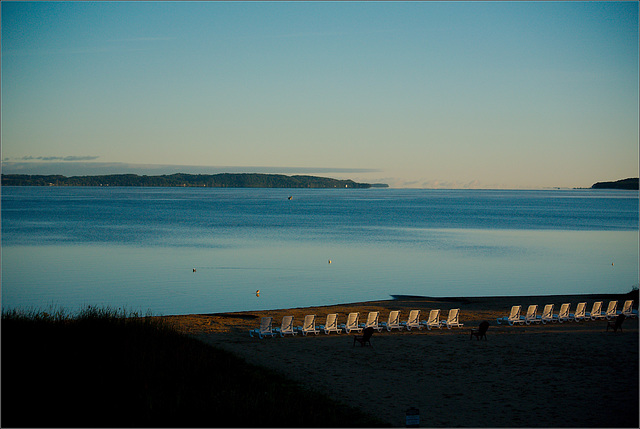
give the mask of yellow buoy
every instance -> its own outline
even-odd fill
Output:
[[[256,296],[259,297],[260,291],[261,290],[257,290],[256,292]]]
[[[328,263],[330,264],[333,262],[330,260],[328,260]]]

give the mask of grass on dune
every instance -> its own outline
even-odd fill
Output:
[[[354,409],[286,379],[274,372],[254,366],[227,352],[210,346],[177,332],[157,318],[116,310],[88,307],[73,317],[61,310],[49,313],[34,311],[7,311],[2,314],[2,425],[6,427],[359,427],[384,426],[381,422]]]

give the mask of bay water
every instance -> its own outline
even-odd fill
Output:
[[[2,232],[2,309],[34,309],[63,308],[72,313],[89,304],[159,315],[229,312],[313,306],[386,299],[392,295],[449,296],[501,296],[600,293],[624,293],[639,285],[638,191],[599,190],[459,190],[374,189],[246,189],[92,187],[3,187],[1,200]]]

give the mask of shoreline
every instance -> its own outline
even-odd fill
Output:
[[[451,308],[460,308],[460,321],[479,322],[484,319],[495,322],[496,318],[506,316],[513,305],[521,305],[523,313],[530,304],[538,304],[538,315],[546,304],[553,304],[556,314],[562,303],[571,303],[571,313],[575,310],[577,303],[586,302],[588,312],[595,301],[603,301],[604,310],[609,300],[618,300],[618,310],[620,310],[625,300],[634,299],[633,308],[638,309],[638,290],[625,293],[577,294],[464,297],[438,297],[403,295],[394,295],[389,299],[313,306],[259,310],[155,316],[167,320],[187,334],[201,334],[204,321],[209,328],[204,332],[228,332],[254,329],[260,317],[269,316],[273,317],[273,327],[278,326],[283,315],[294,315],[294,324],[301,323],[306,314],[315,314],[317,318],[317,325],[322,325],[327,314],[336,313],[340,314],[339,323],[344,323],[347,314],[354,311],[359,312],[361,320],[370,311],[380,311],[380,322],[386,321],[389,312],[395,310],[401,311],[401,319],[405,319],[410,310],[418,309],[422,312],[421,321],[425,318],[429,310],[439,308],[444,317]]]
[[[570,302],[572,314],[578,302],[587,302],[587,312],[595,300],[602,300],[605,309],[610,298],[616,299],[620,310],[625,299],[634,299],[634,309],[638,306],[637,291],[625,294],[603,294],[468,298],[446,301],[441,298],[417,297],[303,308],[163,317],[181,331],[213,346],[229,351],[250,363],[274,370],[310,389],[325,393],[335,400],[347,403],[396,427],[404,426],[406,409],[414,407],[420,410],[420,427],[638,427],[638,318],[625,320],[622,332],[606,332],[607,320],[509,326],[496,324],[496,318],[508,315],[511,305],[521,305],[524,313],[529,304],[539,304],[539,315],[543,305],[553,302],[556,314],[562,302]],[[386,321],[390,310],[401,310],[401,320],[405,321],[411,309],[421,309],[421,320],[425,320],[429,309],[441,309],[441,321],[451,308],[459,308],[462,328],[381,332],[375,332],[371,340],[372,347],[353,346],[353,334],[303,335],[259,339],[250,337],[247,331],[258,327],[260,316],[273,316],[273,327],[279,327],[283,316],[294,315],[294,326],[301,326],[305,314],[317,314],[317,325],[324,324],[327,313],[339,312],[339,323],[345,323],[347,312],[358,311],[363,323],[369,311],[380,311],[379,322]],[[486,340],[469,339],[470,330],[477,327],[482,319],[490,322]],[[590,401],[585,410],[585,400],[598,397],[597,401]]]

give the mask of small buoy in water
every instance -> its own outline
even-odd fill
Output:
[[[256,292],[256,296],[259,297],[260,291],[261,290],[257,290]]]
[[[290,196],[289,195],[288,200],[292,200],[292,196]]]
[[[330,260],[328,260],[328,264],[331,264],[333,262]]]
[[[612,261],[612,266],[614,266],[614,263]]]
[[[193,268],[193,272],[196,272],[196,270],[197,269]]]

